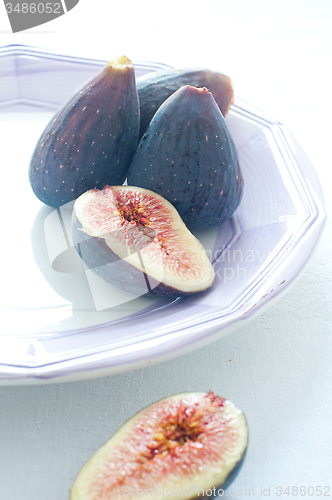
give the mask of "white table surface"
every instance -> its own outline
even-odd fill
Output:
[[[175,66],[204,66],[220,70],[232,77],[236,95],[254,104],[285,124],[299,142],[317,170],[324,191],[328,217],[324,232],[315,252],[303,275],[284,297],[252,322],[218,341],[192,353],[151,367],[98,379],[37,386],[0,387],[0,500],[68,500],[70,488],[79,469],[127,418],[148,404],[167,395],[184,391],[205,391],[210,389],[232,400],[245,411],[249,425],[250,439],[246,462],[226,496],[237,499],[251,497],[289,498],[300,497],[292,487],[306,487],[304,498],[332,498],[332,319],[331,208],[332,162],[331,158],[332,114],[332,0],[208,0],[204,2],[176,0],[161,3],[149,0],[138,1],[80,0],[79,4],[65,15],[45,25],[12,35],[3,4],[0,5],[0,46],[16,43],[55,50],[65,54],[106,60],[122,52],[133,60],[162,62]],[[314,487],[316,493],[310,497],[308,486]]]

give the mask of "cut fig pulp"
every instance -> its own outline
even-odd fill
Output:
[[[77,199],[74,206],[73,229],[73,239],[76,249],[86,265],[102,278],[117,286],[136,293],[149,293],[159,295],[185,295],[206,290],[214,281],[214,271],[203,247],[196,237],[188,230],[174,207],[161,196],[149,190],[130,186],[107,186],[102,190],[89,190]]]
[[[74,483],[71,493],[71,500],[115,500],[128,496],[137,496],[155,498],[159,496],[196,498],[223,496],[223,491],[235,477],[244,459],[248,441],[248,429],[244,414],[232,402],[210,393],[185,393],[166,398],[149,406],[134,416],[124,424],[104,446],[100,448],[81,470]]]

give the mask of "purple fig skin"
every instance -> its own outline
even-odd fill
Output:
[[[138,144],[139,128],[139,104],[133,63],[124,56],[118,56],[111,60],[94,76],[82,85],[61,107],[49,123],[38,141],[30,162],[29,171],[29,181],[36,196],[45,204],[54,207],[59,207],[75,199],[87,190],[107,184],[123,184],[130,162]]]
[[[243,195],[244,181],[235,145],[223,116],[212,95],[205,87],[200,89],[190,86],[184,86],[171,95],[160,107],[154,116],[140,142],[130,165],[127,180],[129,185],[140,186],[158,193],[172,203],[190,230],[199,230],[221,225],[231,217],[238,207]]]
[[[201,243],[187,228],[173,206],[166,200],[154,192],[132,186],[106,186],[103,190],[89,190],[75,201],[72,222],[72,236],[75,248],[86,266],[101,278],[115,286],[138,295],[150,295],[176,297],[189,295],[205,291],[212,286],[215,276],[213,268]]]
[[[228,76],[219,72],[204,68],[184,68],[180,69],[171,69],[158,71],[139,77],[136,81],[140,104],[140,113],[141,117],[140,132],[140,140],[143,135],[155,113],[162,103],[176,91],[183,86],[188,85],[196,87],[206,87],[212,94],[224,117],[226,116],[231,106],[234,102],[234,93],[232,79]]]
[[[129,419],[93,456],[80,471],[71,490],[71,500],[117,500],[130,493],[142,497],[149,493],[154,499],[167,489],[167,498],[174,498],[182,495],[189,499],[198,498],[212,498],[224,495],[225,490],[235,478],[243,464],[248,444],[248,426],[243,412],[226,398],[220,398],[211,391],[207,393],[185,393],[167,397],[150,405]]]

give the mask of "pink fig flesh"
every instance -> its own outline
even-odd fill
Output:
[[[213,284],[215,274],[212,266],[201,243],[186,227],[175,208],[161,196],[149,190],[131,186],[107,186],[102,190],[95,189],[86,192],[77,199],[74,206],[74,215],[80,225],[78,230],[96,241],[85,241],[78,250],[84,261],[84,254],[87,260],[97,240],[103,242],[98,244],[102,249],[102,264],[96,266],[95,272],[108,281],[112,281],[107,264],[108,256],[110,264],[114,265],[114,255],[121,260],[121,273],[129,274],[133,268],[140,270],[152,284],[150,289],[161,294],[185,295],[206,290]],[[73,231],[73,241],[78,242],[76,226]],[[127,276],[123,275],[119,280],[119,286],[126,281]],[[128,264],[127,270],[123,267],[124,262]]]
[[[210,393],[188,393],[171,396],[149,406],[127,421],[103,447],[98,450],[82,469],[75,480],[71,493],[71,500],[117,500],[126,495],[144,496],[149,495],[154,498],[166,490],[168,498],[175,498],[182,490],[187,498],[198,498],[204,496],[204,492],[223,487],[232,473],[242,461],[247,447],[248,431],[244,415],[232,402]]]

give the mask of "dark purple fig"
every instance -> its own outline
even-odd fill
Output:
[[[196,237],[188,230],[173,206],[159,195],[148,190],[131,186],[107,186],[102,190],[90,190],[83,194],[75,201],[73,219],[73,242],[85,265],[100,277],[116,286],[140,295],[144,294],[180,296],[202,291],[210,287],[214,280],[214,271],[203,247]]]
[[[238,159],[237,151],[223,116],[212,95],[206,88],[197,88],[190,86],[185,86],[177,91],[162,104],[154,116],[140,142],[129,169],[127,180],[128,184],[149,189],[160,194],[173,204],[190,230],[203,229],[219,225],[228,220],[237,208],[242,198],[243,190],[243,178]]]
[[[71,490],[71,500],[117,500],[126,496],[154,497],[167,495],[167,498],[184,497],[188,499],[221,496],[239,470],[244,458],[248,441],[248,427],[243,413],[232,402],[210,393],[186,393],[168,397],[149,406],[134,416],[123,425],[104,446],[99,449],[80,471]]]
[[[196,87],[206,87],[213,95],[215,100],[224,116],[228,113],[230,107],[234,102],[234,93],[231,79],[226,75],[219,72],[203,68],[185,68],[181,69],[171,69],[161,70],[139,77],[136,81],[140,104],[140,114],[141,118],[140,133],[140,138],[142,137],[156,111],[164,101],[182,86],[189,85]]]
[[[37,197],[47,205],[58,207],[75,199],[87,190],[107,184],[121,184],[125,179],[130,162],[138,144],[139,124],[139,107],[133,63],[126,56],[119,56],[112,59],[94,76],[80,87],[62,106],[47,126],[37,144],[30,163],[29,176],[31,186]]]

